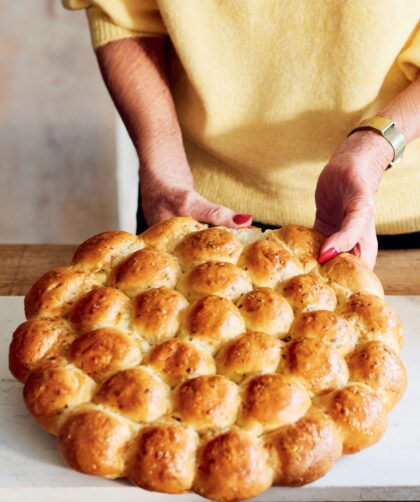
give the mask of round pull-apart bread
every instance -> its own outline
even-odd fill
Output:
[[[71,265],[46,272],[32,287],[25,298],[26,321],[16,329],[10,347],[10,371],[24,384],[23,395],[27,408],[40,425],[58,438],[58,447],[69,466],[84,473],[109,478],[126,477],[144,489],[172,493],[194,491],[212,500],[229,501],[254,497],[274,484],[298,487],[322,477],[345,454],[355,453],[380,441],[387,425],[387,416],[406,390],[406,372],[398,354],[403,342],[401,320],[385,302],[382,286],[375,274],[352,254],[342,254],[320,267],[316,260],[325,237],[310,229],[293,225],[266,232],[253,228],[237,230],[206,226],[190,218],[174,218],[153,226],[138,236],[122,231],[105,232],[85,241],[77,250]]]

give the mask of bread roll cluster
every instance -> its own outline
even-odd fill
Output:
[[[263,232],[256,228],[236,230],[203,225],[191,218],[175,218],[155,225],[139,236],[121,231],[104,232],[87,240],[77,250],[71,265],[46,272],[32,287],[25,298],[26,321],[16,329],[10,347],[10,371],[24,384],[23,395],[28,410],[43,428],[57,436],[59,449],[69,466],[83,473],[109,478],[125,477],[144,489],[172,493],[194,491],[211,500],[230,501],[254,497],[274,484],[297,487],[314,481],[329,471],[342,455],[357,452],[379,441],[387,427],[387,416],[406,390],[406,372],[398,355],[403,342],[401,320],[385,302],[381,282],[355,255],[343,253],[320,267],[316,259],[325,237],[313,230],[294,225]]]

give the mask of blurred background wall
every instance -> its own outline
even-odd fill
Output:
[[[69,12],[63,9],[59,0],[15,0],[2,3],[0,19],[0,243],[23,242],[77,243],[96,232],[120,226],[121,220],[118,210],[118,178],[122,176],[116,159],[126,157],[116,154],[115,112],[101,79],[90,43],[88,29],[84,12]],[[121,130],[118,134],[127,148],[127,140]]]

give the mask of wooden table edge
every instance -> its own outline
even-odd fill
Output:
[[[55,267],[68,265],[70,262],[77,245],[73,244],[0,244],[0,296],[24,295],[35,281],[45,272]],[[377,263],[375,271],[384,285],[385,293],[389,295],[420,295],[420,249],[408,250],[384,250],[379,252]]]

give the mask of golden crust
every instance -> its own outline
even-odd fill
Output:
[[[134,339],[123,332],[114,328],[100,328],[89,332],[85,333],[74,340],[70,347],[69,354],[70,360],[88,375],[96,381],[101,381],[119,370],[125,369],[136,366],[141,362],[142,357],[142,353],[141,349]]]
[[[132,254],[116,267],[112,272],[109,283],[111,286],[117,288],[130,297],[133,297],[148,289],[163,287],[172,288],[175,286],[179,272],[179,265],[173,256],[152,247],[147,247]]]
[[[93,272],[104,271],[108,271],[126,256],[142,248],[144,245],[143,241],[137,236],[124,231],[108,231],[96,235],[88,239],[79,246],[74,255],[72,263],[77,269]]]
[[[343,452],[348,454],[357,452],[374,444],[380,440],[385,431],[387,423],[387,414],[385,406],[373,390],[365,384],[355,382],[350,384],[344,388],[334,391],[329,394],[317,398],[316,404],[322,407],[333,419],[339,428],[343,442]]]
[[[207,225],[202,224],[190,217],[177,217],[171,219],[165,220],[150,227],[139,236],[146,245],[155,247],[165,252],[172,253],[176,245],[189,233],[201,230],[207,227]]]
[[[286,357],[288,369],[291,374],[300,379],[312,395],[316,395],[328,392],[336,388],[344,387],[348,380],[348,369],[345,360],[331,344],[325,343],[321,340],[314,338],[301,337],[291,343],[288,348]]]
[[[182,276],[178,282],[177,287],[191,302],[204,296],[213,295],[217,295],[233,301],[237,300],[241,295],[251,290],[252,288],[249,278],[245,271],[230,263],[217,261],[211,261],[198,265]]]
[[[349,356],[348,363],[351,379],[353,381],[363,382],[370,386],[381,398],[388,410],[391,410],[401,398],[406,389],[407,381],[406,371],[402,362],[396,353],[387,345],[378,341],[369,341],[357,346],[353,353]]]
[[[289,330],[293,320],[293,312],[289,304],[283,296],[273,289],[269,288],[257,288],[245,294],[238,300],[237,305],[244,320],[248,331],[261,331],[273,335],[281,337],[285,336]]]
[[[65,316],[76,300],[99,284],[97,278],[84,272],[78,271],[71,267],[59,267],[46,273],[31,287],[24,300],[25,314],[27,319],[35,317],[46,317]]]
[[[301,312],[319,310],[327,310],[334,311],[337,305],[337,300],[333,289],[327,285],[323,279],[319,276],[310,274],[303,274],[294,277],[286,282],[282,289],[282,293],[291,306],[295,314]]]
[[[103,327],[113,326],[125,328],[129,316],[129,299],[121,292],[117,289],[108,287],[98,287],[89,292],[77,302],[69,313],[69,319],[79,333],[82,333]]]
[[[68,322],[60,318],[44,318],[40,319],[32,319],[23,323],[15,330],[9,350],[9,368],[11,372],[19,381],[24,382],[29,372],[30,371],[47,360],[51,360],[63,354],[73,339],[74,335]]]
[[[241,333],[245,331],[245,323],[239,311],[235,305],[227,299],[214,295],[209,295],[195,302],[187,311],[185,317],[181,331],[181,335],[190,339],[205,343],[211,351],[216,350],[221,344],[234,338]]]
[[[95,409],[82,408],[69,415],[60,428],[58,436],[59,449],[63,457],[70,467],[82,473],[109,478],[116,478],[124,475],[125,463],[125,452],[131,435],[131,431],[127,424],[103,411]]]
[[[202,444],[198,454],[196,473],[194,488],[196,492],[212,500],[225,501],[234,501],[257,496],[271,485],[273,473],[268,461],[268,455],[257,439],[239,429],[235,428],[209,439]]]
[[[292,277],[303,273],[303,267],[296,257],[274,241],[268,240],[259,240],[246,247],[239,261],[239,266],[247,271],[251,279],[253,285],[257,287],[268,287],[275,288]]]
[[[281,342],[271,335],[262,332],[244,333],[224,346],[216,355],[217,372],[236,382],[240,382],[245,378],[252,375],[260,373],[275,372],[280,363],[281,353],[283,346]]]
[[[242,404],[237,424],[258,434],[272,430],[294,422],[304,415],[311,405],[311,401],[307,391],[298,380],[288,376],[277,374],[263,374],[251,378],[244,386],[242,398]]]
[[[236,264],[243,248],[239,241],[234,235],[223,228],[217,227],[213,227],[188,234],[176,247],[174,253],[179,259],[182,267],[185,270],[201,263],[209,261],[219,261]]]
[[[326,474],[333,466],[342,454],[342,442],[336,426],[331,418],[316,407],[311,407],[307,413],[296,422],[281,428],[267,435],[265,440],[275,467],[275,483],[284,486],[300,486],[313,482]]]
[[[178,339],[171,339],[153,347],[144,362],[156,372],[172,387],[177,385],[190,378],[202,375],[215,373],[215,365],[213,357],[206,351],[200,348],[195,344],[186,340]]]
[[[39,424],[49,432],[53,434],[57,433],[58,420],[60,415],[64,412],[78,404],[90,401],[92,397],[94,389],[94,382],[81,371],[73,368],[61,366],[59,362],[54,362],[43,365],[31,371],[24,385],[23,394],[26,406]]]
[[[353,325],[348,321],[334,312],[320,310],[318,311],[301,313],[297,316],[292,325],[289,333],[292,339],[296,339],[302,337],[311,337],[321,340],[325,343],[331,343],[340,354],[345,355],[353,349],[358,340],[358,335]]]
[[[295,254],[303,264],[306,271],[310,270],[317,267],[320,250],[327,237],[312,229],[298,225],[288,225],[281,228],[267,232],[267,238],[275,241],[279,243]]]
[[[102,383],[92,399],[96,404],[102,404],[128,418],[136,422],[151,422],[162,416],[170,409],[169,388],[166,384],[145,367],[138,367],[130,369],[124,370],[114,374]]]
[[[237,386],[228,379],[220,375],[209,375],[205,376],[200,376],[186,381],[178,388],[175,394],[175,416],[180,418],[185,423],[193,427],[199,432],[202,432],[214,429],[229,427],[235,422],[240,400]]]
[[[329,282],[331,286],[336,292],[337,296],[341,298],[349,296],[352,292],[361,291],[373,294],[381,298],[385,297],[382,285],[375,273],[370,269],[358,258],[352,254],[346,253],[342,253],[325,263],[321,268],[321,273]]]
[[[351,295],[347,301],[342,306],[339,314],[352,323],[359,335],[359,343],[372,340],[380,341],[388,345],[397,353],[402,349],[403,341],[403,334],[402,323],[395,311],[380,298],[374,295],[362,292],[358,292]]]
[[[133,457],[130,463],[128,475],[133,483],[148,490],[170,493],[182,493],[190,489],[195,475],[195,459],[198,440],[195,432],[178,424],[162,424],[146,426],[142,429],[136,439]]]
[[[171,289],[162,287],[150,289],[134,298],[133,309],[132,328],[151,344],[160,343],[165,340],[172,338],[178,330],[180,325],[182,312],[188,305],[187,300],[179,293]]]
[[[176,494],[191,490],[218,501],[232,501],[256,496],[273,483],[296,487],[323,477],[343,453],[354,453],[379,441],[386,428],[387,414],[406,391],[407,375],[398,354],[403,342],[401,319],[386,305],[379,280],[356,256],[344,253],[321,266],[316,262],[325,236],[296,224],[265,232],[255,228],[232,229],[206,226],[189,217],[179,217],[155,225],[139,236],[119,231],[99,233],[78,247],[71,266],[50,270],[33,285],[25,299],[26,321],[15,330],[9,352],[9,370],[24,383],[24,398],[30,414],[48,431],[57,435],[63,457],[71,467],[84,473],[111,478],[125,476],[142,488]]]

